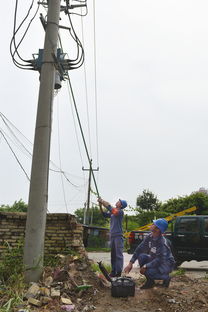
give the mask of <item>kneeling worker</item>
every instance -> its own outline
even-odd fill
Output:
[[[144,275],[147,279],[145,283],[140,289],[146,289],[154,287],[155,283],[154,280],[163,280],[162,287],[169,287],[170,279],[169,273],[173,270],[175,265],[175,261],[170,248],[168,244],[166,239],[162,235],[166,230],[168,226],[168,222],[164,219],[160,218],[161,219],[154,220],[150,228],[151,232],[138,246],[135,251],[129,263],[124,270],[125,273],[129,273],[131,270],[135,261],[138,260],[140,267],[140,273]]]

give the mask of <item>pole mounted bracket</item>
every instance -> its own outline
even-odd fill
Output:
[[[40,20],[43,27],[46,32],[47,22],[44,17],[42,13],[40,15]],[[61,29],[65,29],[70,31],[72,29],[70,27],[66,27],[66,26],[59,25],[60,30]]]
[[[68,77],[67,72],[70,68],[70,61],[67,59],[65,59],[66,55],[66,53],[64,53],[63,54],[62,49],[58,48],[57,50],[57,54],[56,56],[53,52],[52,55],[52,56],[54,60],[54,65],[58,71],[60,75],[60,79],[63,80],[64,80]],[[42,64],[44,63],[43,61],[43,57],[44,49],[39,49],[39,53],[35,54],[33,54],[33,60],[31,60],[31,63],[33,67],[33,70],[41,71]]]

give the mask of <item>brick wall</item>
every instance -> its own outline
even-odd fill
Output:
[[[47,214],[47,218],[45,240],[45,255],[63,253],[70,249],[75,251],[79,253],[84,253],[83,240],[83,227],[76,222],[75,216],[68,214]],[[0,212],[0,254],[6,248],[5,244],[6,242],[12,247],[17,246],[18,242],[24,239],[25,231],[26,217],[26,213],[20,213]]]

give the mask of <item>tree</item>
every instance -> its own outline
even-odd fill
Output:
[[[27,212],[27,209],[28,205],[21,199],[19,201],[15,201],[13,205],[12,206],[6,205],[1,205],[0,207],[0,211],[5,212]]]
[[[207,214],[208,212],[208,195],[204,193],[200,192],[195,192],[190,195],[181,197],[175,198],[170,199],[161,205],[160,210],[168,212],[169,214],[174,213],[176,213],[188,208],[195,206],[197,207],[197,211],[193,213],[200,214]]]
[[[83,224],[84,220],[84,208],[78,208],[80,209],[76,209],[74,213],[75,216],[78,223]]]
[[[161,205],[160,201],[157,198],[151,191],[147,190],[143,190],[143,193],[137,197],[136,204],[137,207],[136,208],[137,212],[140,208],[141,209],[145,211],[155,211],[159,209]]]
[[[95,206],[89,209],[89,215],[90,225],[94,226],[103,227],[108,227],[109,223],[109,219],[104,218],[102,215],[98,206]],[[75,211],[74,213],[76,218],[79,223],[83,224],[84,220],[84,208],[80,208],[76,210]]]

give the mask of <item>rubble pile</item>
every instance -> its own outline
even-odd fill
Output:
[[[86,257],[81,257],[69,255],[65,256],[59,255],[61,265],[55,268],[46,267],[42,279],[39,283],[32,283],[24,296],[24,303],[19,306],[15,311],[20,312],[42,311],[46,312],[51,311],[57,312],[61,311],[74,312],[87,312],[94,311],[96,307],[94,306],[95,298],[102,284],[99,278],[92,270],[90,260]]]

